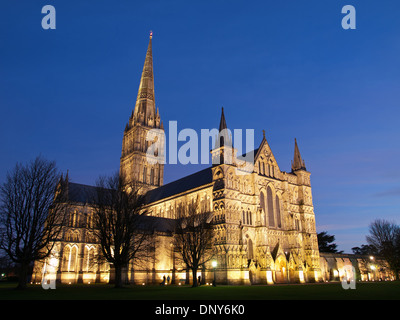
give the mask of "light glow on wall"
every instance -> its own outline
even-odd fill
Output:
[[[267,283],[269,284],[273,284],[272,273],[272,271],[271,270],[267,270],[266,273],[267,279]]]
[[[302,284],[304,281],[304,274],[303,270],[299,270],[299,279]]]

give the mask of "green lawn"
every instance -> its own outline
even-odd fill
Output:
[[[121,289],[116,289],[111,285],[100,284],[84,285],[57,285],[56,289],[45,290],[39,285],[30,285],[25,291],[15,290],[15,283],[0,283],[0,300],[65,300],[69,299],[78,300],[100,300],[104,299],[111,300],[226,300],[303,300],[307,299],[318,300],[372,300],[396,300],[400,299],[400,282],[396,282],[381,282],[357,283],[356,289],[343,290],[341,283],[292,285],[252,286],[202,286],[194,289],[189,286],[127,286]]]

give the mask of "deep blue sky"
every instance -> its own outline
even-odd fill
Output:
[[[363,244],[369,223],[378,217],[400,222],[400,175],[399,171],[400,147],[399,105],[400,99],[400,5],[398,1],[335,0],[245,1],[59,1],[3,0],[0,5],[0,183],[17,161],[25,162],[39,155],[56,161],[61,171],[69,170],[70,178],[76,183],[93,184],[98,176],[117,171],[119,164],[123,130],[135,103],[150,30],[154,32],[153,49],[156,101],[165,124],[172,120],[178,121],[178,128],[209,129],[219,126],[220,109],[223,105],[228,126],[232,129],[256,129],[256,145],[261,141],[263,129],[281,170],[289,171],[296,137],[307,168],[311,173],[317,230],[334,234],[340,250],[351,252],[351,247]],[[164,180],[168,182],[203,168],[195,165],[166,165]],[[341,26],[341,8],[348,3],[356,7],[357,30],[344,30]],[[43,30],[41,7],[51,3],[56,9],[56,30]]]

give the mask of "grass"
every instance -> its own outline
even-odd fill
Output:
[[[356,283],[356,289],[344,290],[340,283],[326,283],[297,285],[233,286],[202,286],[194,289],[189,286],[128,286],[116,290],[112,285],[102,284],[85,285],[81,284],[73,285],[65,285],[57,284],[56,289],[45,290],[39,285],[29,285],[26,290],[16,290],[16,283],[0,283],[0,300],[400,300],[400,282],[380,282]]]

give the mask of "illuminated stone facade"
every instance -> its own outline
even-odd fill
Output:
[[[132,263],[126,268],[124,275],[127,282],[139,284],[159,283],[165,275],[174,285],[190,280],[191,274],[176,259],[178,254],[172,244],[173,229],[170,224],[189,203],[199,199],[201,212],[213,211],[216,242],[214,248],[216,266],[215,273],[217,283],[236,284],[252,284],[321,281],[321,273],[310,178],[310,174],[306,169],[295,140],[291,172],[285,172],[280,169],[264,134],[260,146],[251,153],[254,158],[254,167],[248,174],[238,171],[241,157],[236,156],[236,150],[228,144],[229,137],[212,150],[213,165],[201,171],[164,185],[163,180],[163,164],[149,164],[146,157],[147,146],[146,135],[151,128],[164,131],[159,112],[155,107],[152,53],[152,42],[150,38],[135,108],[126,126],[123,137],[120,172],[129,179],[140,181],[146,193],[148,213],[158,221],[157,244],[153,251],[154,259],[146,265],[136,265]],[[94,187],[72,183],[67,176],[60,181],[70,202],[69,208],[70,216],[69,224],[64,228],[63,239],[55,245],[52,256],[44,262],[36,262],[32,281],[40,281],[44,273],[48,279],[54,278],[65,283],[88,282],[109,282],[114,275],[108,263],[91,262],[100,249],[89,229],[93,205],[88,198]],[[214,275],[214,269],[210,262],[205,268],[198,271],[203,283],[212,282]],[[219,132],[228,129],[222,109]],[[220,156],[226,160],[220,164],[213,161]]]
[[[354,277],[358,281],[391,281],[395,280],[394,274],[390,269],[388,263],[383,259],[379,257],[368,255],[347,254],[337,253],[320,253],[320,263],[322,280],[326,282],[335,281],[346,281],[350,278]]]

